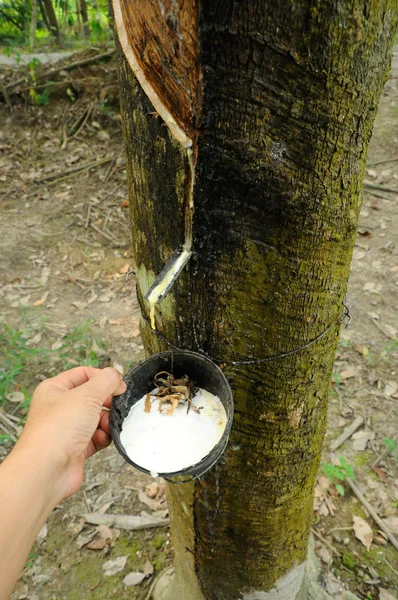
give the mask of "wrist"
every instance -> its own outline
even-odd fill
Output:
[[[14,475],[14,479],[26,489],[30,492],[34,493],[37,500],[37,505],[38,517],[43,519],[43,523],[49,514],[62,499],[62,494],[60,482],[60,465],[56,455],[44,448],[41,443],[36,443],[32,440],[26,440],[22,435],[5,462]]]

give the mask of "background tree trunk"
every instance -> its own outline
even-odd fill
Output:
[[[43,15],[45,19],[47,27],[56,40],[58,45],[62,47],[62,40],[57,19],[52,2],[52,0],[41,0],[43,11]]]
[[[140,8],[144,29],[128,0],[115,1],[115,18],[122,47],[132,66],[138,62],[143,76],[193,143],[194,165],[193,257],[165,300],[156,309],[156,329],[174,345],[208,354],[221,365],[233,388],[236,410],[229,446],[221,461],[201,481],[168,488],[176,574],[166,597],[194,600],[291,600],[311,597],[303,581],[312,516],[313,490],[324,434],[331,374],[361,202],[361,188],[369,139],[382,87],[387,76],[396,24],[397,1],[338,0],[290,0],[236,3],[231,0],[198,0],[187,9],[182,1],[161,15],[157,1],[145,0]],[[191,171],[186,149],[157,115],[123,55],[120,61],[121,107],[128,168],[132,235],[144,341],[147,354],[168,348],[150,328],[145,294],[177,246],[184,242],[184,222]],[[161,71],[162,64],[179,75],[180,97],[172,93],[174,78]],[[187,21],[192,21],[199,40],[187,39]],[[259,363],[253,361],[292,352],[282,358]],[[172,45],[175,31],[186,45]],[[139,55],[142,38],[151,51]],[[293,353],[327,331],[321,340]],[[196,71],[196,90],[187,75]],[[166,38],[159,37],[159,22]]]
[[[31,3],[31,15],[29,29],[29,47],[32,51],[33,50],[35,45],[35,35],[37,26],[38,6],[38,0],[32,0]]]
[[[108,0],[108,7],[107,11],[109,27],[113,30],[114,24],[114,20],[113,9],[112,0]]]
[[[82,23],[82,30],[84,37],[88,37],[90,35],[90,31],[88,15],[87,6],[86,0],[79,0],[80,4],[80,11]]]

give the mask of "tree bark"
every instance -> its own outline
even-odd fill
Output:
[[[157,334],[177,346],[208,354],[222,366],[235,394],[235,419],[227,451],[215,468],[199,481],[167,487],[175,555],[175,577],[165,597],[195,600],[301,600],[315,597],[307,588],[304,576],[312,514],[313,488],[324,436],[330,381],[361,201],[361,191],[368,144],[379,99],[388,71],[397,18],[397,0],[290,0],[236,3],[231,0],[200,0],[188,4],[182,0],[160,13],[159,2],[143,0],[139,17],[128,0],[114,0],[116,27],[125,56],[120,57],[121,110],[127,157],[133,248],[145,348],[148,354],[170,347]],[[193,255],[167,297],[156,308],[156,333],[151,329],[145,295],[176,247],[186,243],[186,224],[192,214],[188,200],[193,174]],[[192,143],[194,169],[186,149]]]
[[[41,0],[42,4],[43,11],[47,26],[51,34],[53,35],[59,46],[62,46],[62,40],[58,23],[52,2],[52,0]]]
[[[88,20],[88,16],[87,5],[86,0],[79,0],[80,4],[80,11],[82,23],[82,30],[84,37],[88,37],[90,34],[90,29]]]
[[[30,50],[33,50],[35,45],[35,35],[37,26],[38,6],[38,0],[32,0],[31,5],[31,14],[29,30],[29,46]]]

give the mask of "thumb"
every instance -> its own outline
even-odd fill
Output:
[[[96,398],[102,406],[109,396],[121,394],[126,391],[126,384],[122,379],[120,374],[115,368],[107,367],[100,370],[93,374],[87,382],[77,388],[76,391],[79,390],[79,396],[81,394],[88,397]]]

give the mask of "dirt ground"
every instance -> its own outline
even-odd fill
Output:
[[[88,359],[94,364],[111,364],[124,371],[144,356],[139,331],[139,311],[135,295],[134,277],[125,278],[130,266],[127,188],[120,121],[117,106],[104,103],[102,95],[83,95],[73,102],[68,96],[52,99],[47,107],[18,103],[11,114],[6,105],[0,104],[0,312],[4,362],[21,366],[13,381],[3,376],[2,414],[10,417],[12,426],[0,420],[2,434],[18,435],[30,395],[37,382],[60,369]],[[328,592],[335,598],[345,589],[366,600],[389,600],[398,598],[398,553],[350,487],[346,476],[354,473],[341,466],[340,455],[355,471],[354,483],[392,533],[398,538],[398,453],[396,449],[398,411],[398,65],[394,67],[382,97],[369,153],[364,202],[352,265],[348,296],[352,320],[348,328],[343,330],[334,369],[328,429],[324,447],[324,463],[315,492],[313,529],[316,536],[316,551],[322,562],[322,575]],[[132,531],[88,524],[83,515],[89,513],[167,516],[167,507],[162,480],[145,492],[152,479],[130,468],[112,447],[89,460],[83,490],[54,510],[35,545],[13,595],[14,600],[146,599],[155,576],[171,563],[173,553],[168,527]],[[355,433],[332,454],[330,445],[359,416],[364,420]],[[142,581],[133,586],[125,578],[130,572],[140,572]],[[4,457],[13,444],[3,438],[0,457]]]

